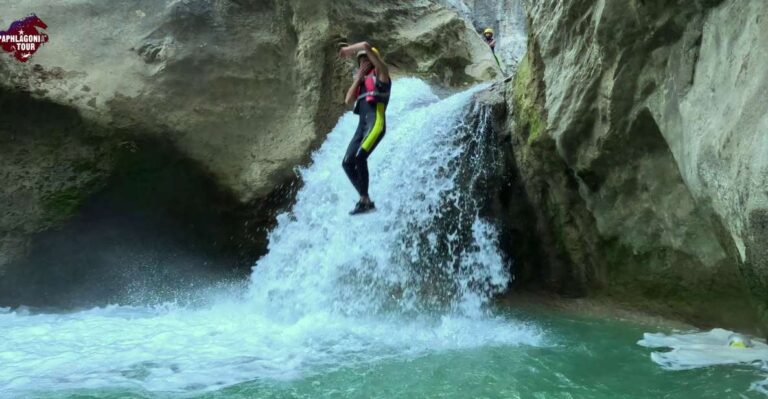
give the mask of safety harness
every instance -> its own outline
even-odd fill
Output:
[[[366,77],[364,83],[365,91],[363,91],[363,86],[361,85],[358,90],[359,94],[356,100],[356,103],[362,99],[365,99],[368,103],[375,102],[388,103],[390,92],[383,92],[378,90],[378,79],[375,70],[372,70]]]

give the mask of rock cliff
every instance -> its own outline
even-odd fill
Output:
[[[507,91],[511,148],[528,198],[536,210],[540,240],[549,261],[540,267],[530,267],[522,275],[558,290],[577,293],[598,292],[694,320],[749,325],[755,318],[749,296],[761,311],[762,325],[766,327],[768,298],[768,137],[765,133],[768,120],[763,108],[768,98],[768,81],[760,66],[768,62],[768,3],[756,1],[603,1],[551,0],[528,2],[529,43],[525,57]]]

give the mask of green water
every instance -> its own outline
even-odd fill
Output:
[[[666,327],[625,321],[609,320],[542,309],[521,311],[506,309],[504,313],[516,319],[534,323],[544,330],[547,338],[545,347],[485,347],[478,349],[441,352],[415,358],[396,358],[356,368],[336,368],[298,379],[286,381],[252,381],[210,392],[198,393],[160,393],[126,389],[92,390],[41,393],[34,398],[166,398],[170,399],[183,398],[215,399],[246,398],[756,398],[763,396],[749,389],[750,384],[765,378],[758,369],[746,366],[726,366],[684,371],[665,371],[649,360],[650,350],[635,344],[645,331],[670,331]]]

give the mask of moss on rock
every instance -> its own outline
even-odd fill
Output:
[[[515,119],[522,128],[527,136],[527,144],[532,144],[536,139],[540,137],[546,126],[541,106],[536,101],[538,96],[536,83],[534,79],[532,62],[530,56],[526,55],[519,64],[513,81],[512,98],[513,102]]]
[[[41,205],[43,209],[44,218],[51,224],[56,224],[64,221],[70,218],[77,210],[82,203],[87,197],[86,193],[82,190],[76,187],[69,187],[62,190],[54,192],[44,195],[41,199]]]

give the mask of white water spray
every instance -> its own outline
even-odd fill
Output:
[[[539,344],[540,334],[536,328],[489,315],[483,307],[493,295],[505,289],[509,277],[496,241],[496,228],[480,216],[479,191],[493,162],[484,117],[466,119],[475,88],[440,101],[423,81],[405,78],[394,82],[393,99],[388,109],[387,134],[369,161],[372,195],[378,209],[375,213],[351,217],[347,213],[357,197],[341,168],[341,159],[356,125],[356,116],[346,113],[313,157],[312,165],[300,171],[304,184],[291,211],[279,216],[278,225],[270,235],[269,253],[255,265],[249,288],[243,293],[224,295],[204,310],[169,306],[157,308],[114,306],[67,314],[0,313],[0,392],[11,393],[109,387],[137,388],[153,391],[187,391],[208,390],[251,380],[300,378],[315,373],[395,357],[413,357],[436,351],[494,345]]]

